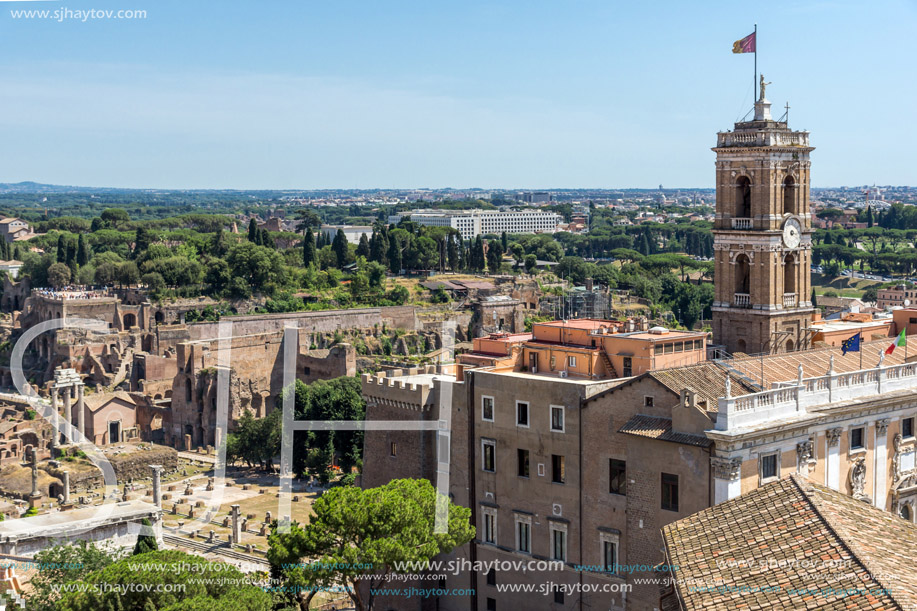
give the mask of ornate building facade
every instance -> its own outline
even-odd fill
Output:
[[[791,130],[786,121],[776,121],[771,117],[770,102],[762,96],[755,104],[754,120],[735,123],[735,130],[719,133],[716,148],[716,215],[714,231],[716,294],[713,306],[714,339],[732,353],[771,353],[804,349],[810,345],[809,323],[813,310],[810,298],[811,217],[809,201],[811,148],[808,132]]]

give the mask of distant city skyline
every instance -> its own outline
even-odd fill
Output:
[[[52,2],[4,2],[0,11],[0,69],[1,183],[29,182],[110,188],[273,190],[471,188],[524,190],[656,188],[660,184],[712,188],[715,138],[752,108],[753,57],[731,53],[732,43],[758,27],[758,67],[772,83],[766,90],[779,118],[789,100],[791,127],[812,133],[813,187],[917,184],[909,143],[917,137],[917,126],[908,119],[917,91],[912,65],[917,4],[904,0],[865,4],[849,1],[776,2],[766,8],[711,1],[702,9],[674,1],[648,6],[587,0],[579,3],[468,2],[447,5],[407,2],[338,4],[280,1],[268,7],[230,1],[215,8],[170,0],[134,6],[103,0],[79,9],[146,9],[145,19],[62,20],[14,17],[11,11],[63,8]]]

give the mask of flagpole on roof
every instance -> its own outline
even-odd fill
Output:
[[[753,83],[755,94],[755,100],[759,99],[758,98],[757,89],[758,85],[757,70],[757,25],[755,22],[754,38],[755,42],[754,61],[754,68]]]

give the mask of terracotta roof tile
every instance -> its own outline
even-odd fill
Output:
[[[793,475],[663,527],[662,531],[670,565],[674,566],[675,587],[687,611],[714,609],[917,609],[917,530],[916,526],[867,503]]]
[[[643,437],[703,447],[712,446],[712,441],[702,435],[691,434],[672,431],[672,419],[643,415],[636,415],[630,418],[617,432]]]

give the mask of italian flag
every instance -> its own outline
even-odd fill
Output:
[[[906,346],[906,329],[899,334],[894,342],[886,349],[885,354],[890,355],[893,353],[896,346]]]

